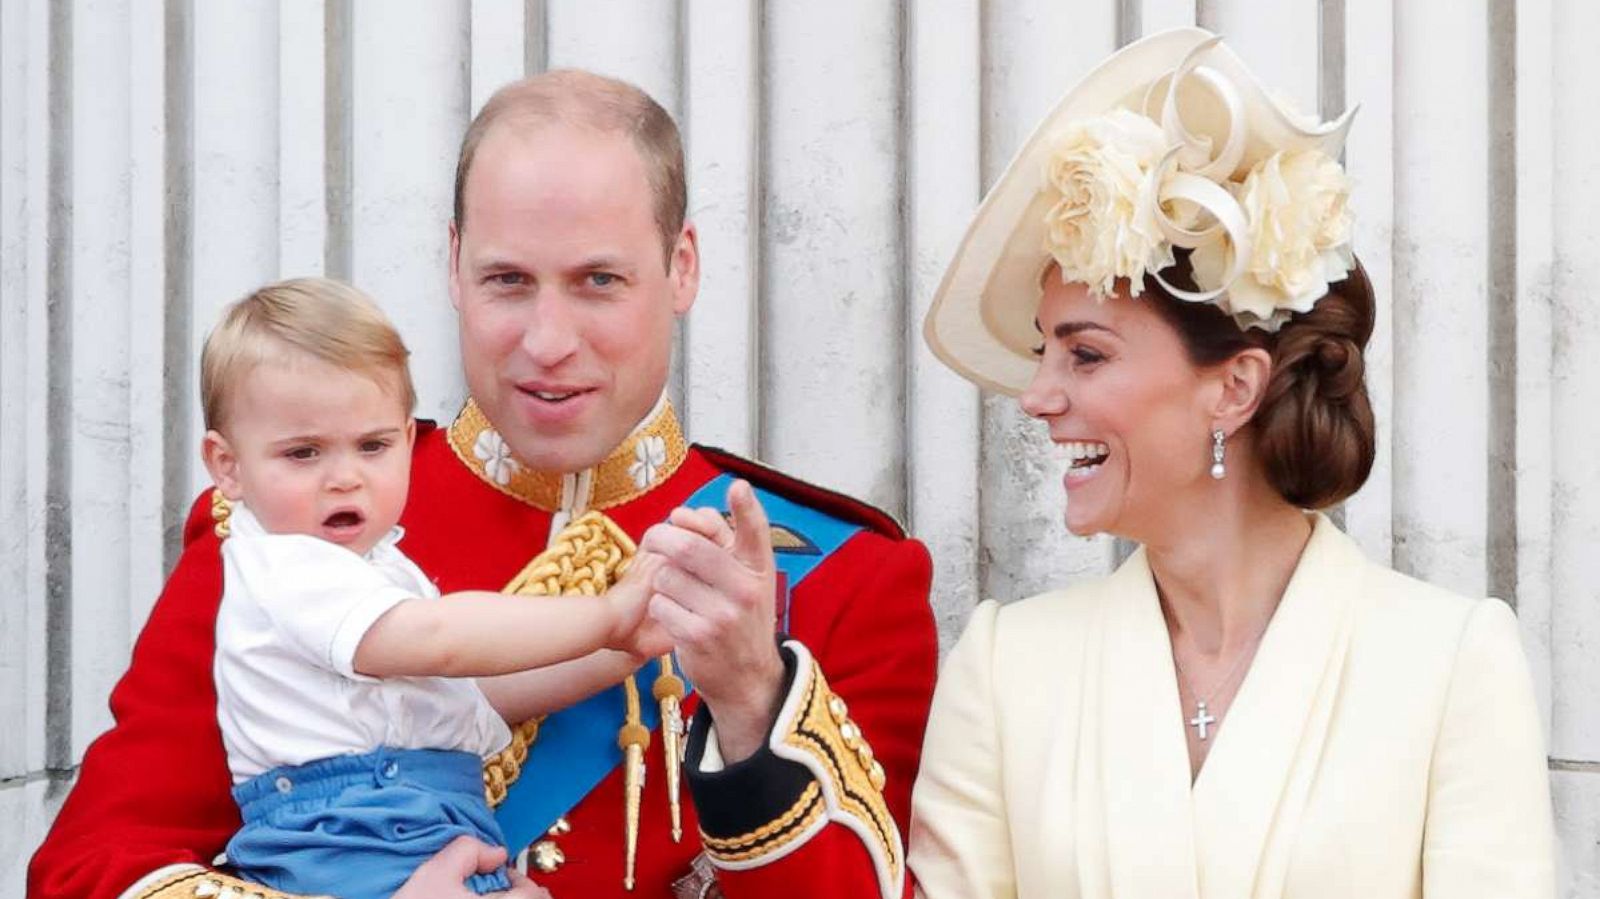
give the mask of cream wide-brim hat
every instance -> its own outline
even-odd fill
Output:
[[[1354,110],[1327,124],[1294,114],[1275,101],[1239,58],[1213,34],[1197,27],[1154,34],[1120,49],[1073,86],[1033,132],[981,203],[948,267],[924,321],[924,337],[935,356],[966,379],[983,388],[1014,396],[1026,387],[1039,361],[1032,351],[1041,339],[1034,322],[1042,290],[1040,278],[1052,257],[1046,248],[1046,216],[1056,199],[1046,177],[1055,137],[1070,123],[1123,108],[1141,112],[1152,102],[1158,109],[1165,98],[1167,77],[1187,61],[1197,63],[1196,73],[1221,76],[1236,88],[1238,113],[1243,129],[1243,151],[1230,176],[1237,177],[1277,151],[1314,148],[1337,160]],[[1185,77],[1176,100],[1185,129],[1222,147],[1235,123],[1228,105],[1204,78]]]

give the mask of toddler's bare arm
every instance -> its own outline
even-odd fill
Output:
[[[373,677],[414,676],[478,677],[505,674],[577,659],[603,648],[635,650],[657,560],[647,556],[631,567],[624,579],[600,597],[564,596],[513,598],[498,593],[467,591],[450,594],[439,600],[411,599],[399,603],[379,617],[361,638],[353,658],[356,672]]]

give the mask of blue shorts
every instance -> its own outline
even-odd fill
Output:
[[[480,757],[463,751],[379,749],[367,754],[335,757],[270,770],[232,789],[245,823],[225,847],[229,863],[242,877],[293,894],[332,894],[345,899],[388,899],[418,867],[457,837],[466,834],[491,845],[504,845],[504,838],[485,801]],[[510,888],[504,868],[488,875],[474,874],[465,883],[479,894]]]

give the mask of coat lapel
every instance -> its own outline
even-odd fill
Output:
[[[1084,727],[1100,730],[1086,733],[1079,769],[1080,874],[1085,897],[1161,896],[1165,899],[1190,899],[1197,895],[1196,859],[1187,752],[1179,722],[1180,706],[1167,632],[1145,555],[1141,548],[1111,577],[1102,612],[1098,665],[1089,667],[1101,680],[1086,691],[1086,699],[1100,708],[1085,708]],[[1094,834],[1096,815],[1105,822],[1100,835]]]
[[[1352,612],[1367,563],[1357,547],[1325,517],[1317,515],[1313,533],[1194,787],[1195,842],[1199,864],[1200,895],[1209,899],[1252,896],[1261,899],[1278,895],[1294,834],[1321,756],[1349,644]],[[1281,851],[1264,853],[1269,844],[1279,844]]]

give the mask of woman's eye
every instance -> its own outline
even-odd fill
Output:
[[[1097,351],[1086,347],[1074,347],[1071,352],[1077,362],[1081,364],[1093,364],[1105,361],[1105,356]]]
[[[1043,357],[1045,348],[1042,343],[1030,349],[1032,354],[1037,357]]]

